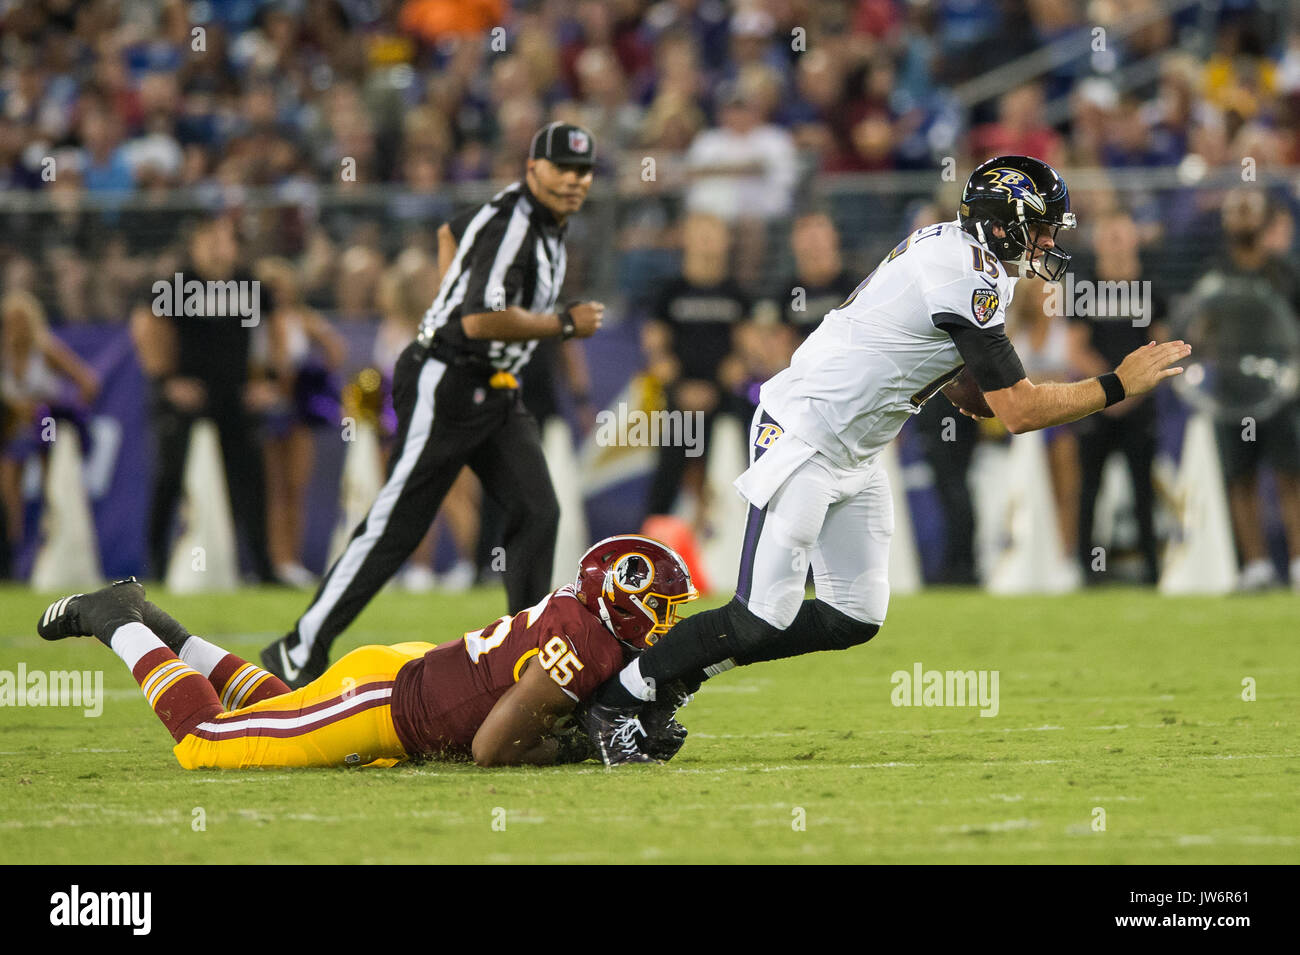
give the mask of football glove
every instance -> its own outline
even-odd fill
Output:
[[[599,752],[595,744],[585,732],[576,718],[577,712],[571,716],[566,716],[557,720],[552,734],[558,744],[556,764],[580,763],[590,759],[600,759]],[[585,708],[585,704],[580,708]]]

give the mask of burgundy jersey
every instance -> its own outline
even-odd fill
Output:
[[[473,737],[497,701],[519,679],[528,660],[533,656],[562,690],[576,702],[584,699],[623,665],[623,648],[597,617],[579,602],[571,584],[554,591],[533,607],[512,616],[507,615],[457,641],[439,646],[399,669],[392,694],[392,713],[397,735],[408,755],[469,754]]]

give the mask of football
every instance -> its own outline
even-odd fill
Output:
[[[989,406],[969,370],[964,368],[959,375],[942,388],[942,392],[949,401],[959,409],[979,417],[991,418],[996,416]]]

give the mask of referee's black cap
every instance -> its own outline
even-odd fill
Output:
[[[529,157],[533,159],[547,159],[558,165],[590,166],[594,164],[595,146],[593,137],[587,130],[577,125],[554,121],[538,130],[532,140]]]

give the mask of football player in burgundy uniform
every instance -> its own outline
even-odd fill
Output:
[[[213,768],[391,765],[409,758],[470,758],[483,766],[575,762],[597,755],[581,730],[564,731],[556,725],[608,678],[673,626],[680,605],[697,597],[685,562],[672,550],[649,538],[622,535],[598,543],[582,558],[576,582],[557,589],[534,606],[440,646],[416,642],[358,648],[345,655],[316,680],[293,692],[279,678],[194,635],[144,597],[144,589],[131,578],[92,594],[64,597],[49,606],[37,626],[44,639],[94,635],[123,659],[158,716],[177,742],[173,750],[184,769]],[[686,736],[679,724],[667,721],[654,729],[648,751],[668,759]]]

